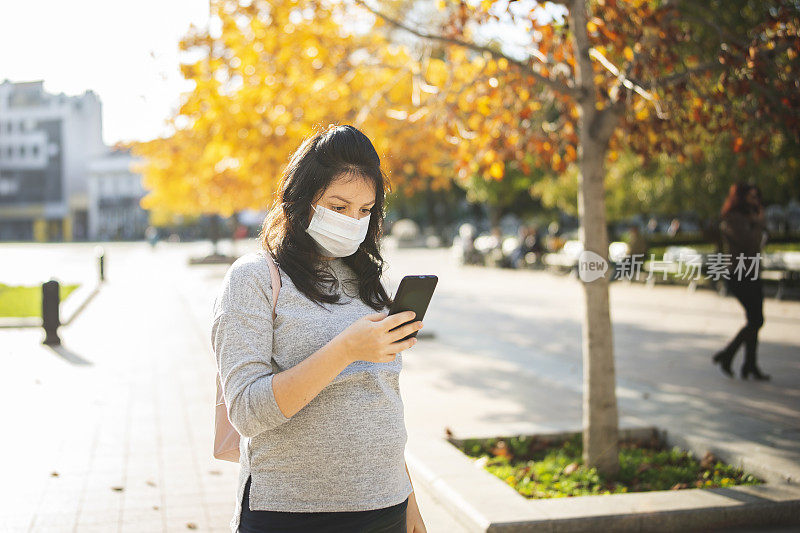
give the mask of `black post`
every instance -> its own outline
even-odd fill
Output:
[[[60,286],[57,280],[52,279],[42,284],[42,323],[46,335],[43,344],[52,345],[60,345],[61,343],[57,330],[60,324],[59,312],[60,296]]]
[[[99,277],[100,282],[105,281],[104,266],[104,259],[105,257],[104,252],[104,248],[101,246],[97,246],[95,249],[95,254],[98,259]]]

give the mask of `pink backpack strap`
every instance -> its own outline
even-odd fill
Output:
[[[280,274],[276,265],[269,251],[265,249],[264,254],[266,256],[271,275],[271,281],[273,293],[273,320],[276,316],[276,309],[277,300],[281,283]]]

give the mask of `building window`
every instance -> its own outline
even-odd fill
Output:
[[[24,158],[26,154],[26,147],[25,145],[21,145],[19,150],[20,156]]]
[[[0,177],[0,196],[10,196],[14,195],[18,192],[19,188],[19,184],[15,179],[11,178],[4,177]]]
[[[39,149],[38,145],[33,145],[32,148],[32,154],[34,157],[38,157],[39,153]]]

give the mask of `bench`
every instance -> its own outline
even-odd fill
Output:
[[[760,277],[767,280],[776,281],[778,285],[775,299],[782,300],[786,286],[791,282],[797,282],[800,278],[800,252],[775,252],[773,253],[763,254],[762,260]]]

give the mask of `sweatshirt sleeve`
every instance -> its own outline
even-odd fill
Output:
[[[273,335],[272,292],[269,272],[264,273],[252,263],[234,263],[227,271],[214,303],[214,317],[211,330],[211,340],[228,415],[232,425],[242,436],[251,437],[273,428],[289,420],[279,408],[275,399],[272,386],[274,375],[271,363]]]

